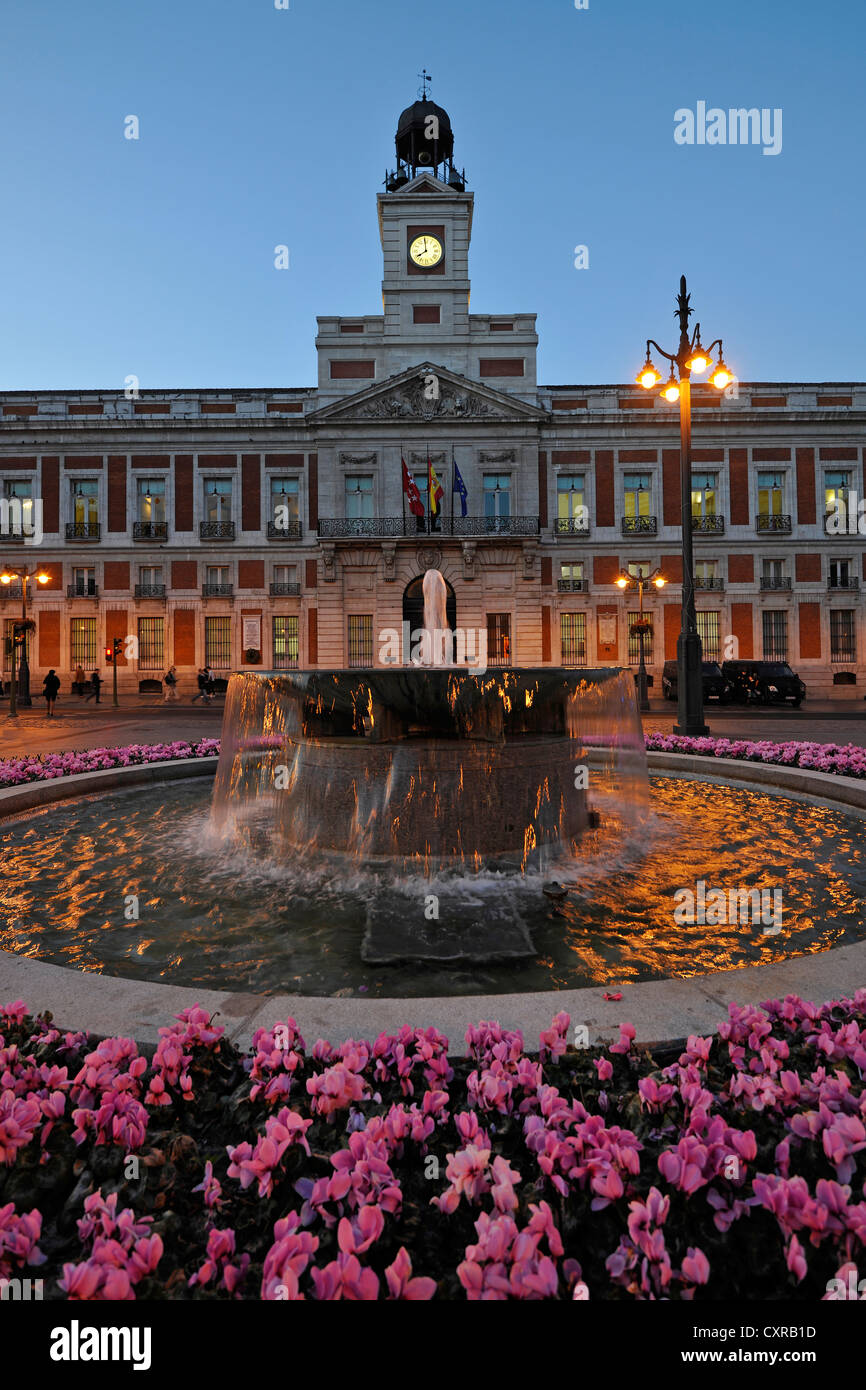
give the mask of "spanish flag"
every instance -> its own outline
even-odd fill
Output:
[[[434,516],[438,513],[440,504],[444,494],[442,486],[438,479],[428,454],[427,464],[428,478],[428,491],[430,515]]]

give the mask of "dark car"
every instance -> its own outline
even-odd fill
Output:
[[[750,701],[767,704],[791,702],[794,707],[799,707],[806,694],[806,686],[786,662],[748,660],[744,661],[726,661],[722,668],[724,675],[732,685],[735,699],[743,704]]]
[[[718,662],[710,661],[702,661],[703,700],[717,699],[720,704],[728,704],[734,699],[734,693],[731,684],[726,678]],[[664,665],[662,679],[662,691],[665,698],[674,701],[678,698],[678,668],[676,660],[667,660]]]

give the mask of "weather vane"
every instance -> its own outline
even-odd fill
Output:
[[[422,81],[422,90],[420,94],[421,99],[426,100],[428,94],[427,91],[428,84],[432,81],[431,75],[428,74],[425,67],[419,75]]]

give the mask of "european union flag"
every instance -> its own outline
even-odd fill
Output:
[[[467,489],[455,460],[453,462],[453,474],[452,493],[459,493],[461,506],[461,514],[464,518],[467,514]]]

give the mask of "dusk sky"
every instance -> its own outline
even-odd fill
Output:
[[[675,347],[673,310],[679,275],[685,272],[705,339],[722,335],[729,364],[742,380],[862,380],[866,339],[862,98],[866,11],[851,0],[731,0],[720,6],[593,0],[581,11],[569,0],[455,0],[411,6],[400,0],[294,0],[282,11],[270,0],[88,0],[83,4],[5,0],[0,115],[4,193],[0,241],[4,274],[1,388],[119,388],[134,373],[143,388],[314,385],[316,314],[381,314],[381,263],[375,197],[393,160],[397,117],[417,97],[422,66],[433,74],[431,94],[452,116],[456,157],[476,198],[470,265],[473,312],[537,312],[541,383],[612,383],[633,378],[648,335]],[[764,155],[761,145],[676,144],[675,111],[707,107],[782,110],[781,152]],[[289,246],[290,269],[274,269],[274,247]],[[589,268],[574,268],[575,246],[588,247]],[[140,120],[139,140],[123,137],[129,115]]]

